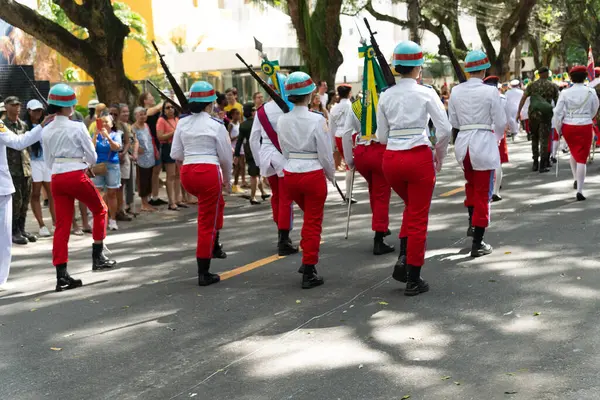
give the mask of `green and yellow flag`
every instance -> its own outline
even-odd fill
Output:
[[[376,113],[379,97],[379,93],[387,87],[381,68],[378,63],[372,46],[364,45],[358,48],[360,58],[364,58],[364,69],[363,76],[362,99],[357,99],[352,106],[355,113],[361,124],[361,138],[364,140],[370,140],[371,136],[375,134],[377,128]]]

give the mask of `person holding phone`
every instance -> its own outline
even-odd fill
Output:
[[[56,115],[54,121],[42,130],[42,147],[46,164],[52,171],[51,187],[55,202],[56,226],[54,235],[52,256],[57,275],[56,292],[82,286],[82,281],[71,277],[67,272],[68,252],[68,244],[73,216],[75,198],[85,204],[93,213],[92,271],[115,267],[116,262],[105,256],[103,241],[106,235],[106,223],[107,207],[99,193],[86,173],[90,166],[96,163],[97,156],[94,145],[84,124],[69,119],[77,102],[75,91],[66,84],[57,84],[50,89],[48,113]]]

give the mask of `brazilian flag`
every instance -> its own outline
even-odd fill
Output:
[[[279,61],[271,61],[265,58],[264,58],[261,64],[261,70],[264,74],[270,78],[276,91],[280,94],[283,99],[289,106],[290,110],[293,108],[293,104],[288,101],[286,93],[285,94],[284,80],[278,78],[277,74],[280,70]]]
[[[358,48],[360,58],[364,58],[364,69],[363,76],[362,99],[357,99],[353,104],[353,110],[361,123],[361,138],[364,140],[370,140],[377,130],[376,113],[379,98],[379,94],[387,87],[381,68],[378,63],[372,46],[364,45]]]

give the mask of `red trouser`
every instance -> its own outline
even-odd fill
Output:
[[[354,151],[354,160],[356,169],[366,180],[368,185],[372,215],[372,230],[376,232],[387,232],[389,225],[389,206],[391,194],[391,188],[387,181],[382,168],[382,162],[386,146],[379,143],[372,143],[369,145],[357,145]]]
[[[430,206],[436,180],[432,152],[428,146],[425,145],[402,151],[386,150],[383,156],[383,171],[388,182],[392,188],[403,200],[405,205],[399,238],[407,237],[407,264],[418,267],[424,265],[428,221]]]
[[[80,170],[52,175],[51,184],[52,195],[54,199],[54,203],[56,218],[56,224],[53,242],[53,264],[56,266],[68,262],[68,244],[74,212],[74,201],[76,199],[84,203],[93,215],[93,237],[94,241],[102,241],[106,236],[107,207],[98,191],[84,170]]]
[[[292,200],[285,188],[284,178],[280,178],[276,174],[267,178],[272,192],[271,202],[273,218],[279,230],[290,230],[292,226],[293,217],[292,206],[293,208]]]
[[[327,196],[327,184],[323,169],[304,173],[295,173],[284,171],[285,188],[291,198],[300,208],[304,214],[304,220],[301,232],[301,240],[300,244],[303,251],[302,263],[306,265],[316,265],[318,262],[323,216],[324,206]]]
[[[474,207],[472,222],[473,227],[487,228],[489,223],[491,198],[493,193],[495,174],[495,170],[474,170],[471,164],[469,152],[467,151],[466,157],[463,161],[464,175],[467,182],[465,186],[466,198],[464,203],[465,207]]]
[[[344,160],[345,162],[345,159],[343,147],[343,142],[342,137],[337,137],[336,135],[335,140],[336,146],[340,154]],[[359,134],[357,133],[356,133],[352,135],[352,142],[354,145],[356,137]],[[347,164],[346,166],[346,170],[349,170],[349,168]]]
[[[223,211],[225,203],[222,194],[222,178],[219,166],[212,164],[189,164],[181,166],[180,176],[182,185],[187,192],[197,197],[198,201],[197,236],[197,242],[196,257],[203,259],[211,259],[212,256],[216,232],[223,228]]]

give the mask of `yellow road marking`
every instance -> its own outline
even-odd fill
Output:
[[[444,193],[443,193],[438,196],[443,197],[448,197],[453,195],[464,191],[465,189],[465,187],[463,185],[462,187],[456,188]]]
[[[253,262],[225,272],[219,274],[221,280],[225,280],[236,276],[241,274],[263,266],[271,263],[278,260],[286,258],[286,256],[280,256],[276,254]],[[321,241],[320,244],[324,244],[324,241]],[[300,247],[300,253],[302,250]]]

